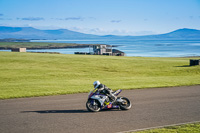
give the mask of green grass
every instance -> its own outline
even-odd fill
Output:
[[[148,130],[135,132],[133,133],[200,133],[200,123],[195,123],[193,124],[188,124],[177,126],[172,126],[163,128],[155,129]]]
[[[0,47],[5,49],[16,48],[25,48],[29,49],[34,48],[53,48],[57,47],[57,48],[61,47],[59,48],[70,46],[81,46],[94,45],[92,44],[84,44],[68,43],[59,43],[43,42],[0,42]]]
[[[195,85],[200,84],[200,66],[195,66],[189,67],[189,58],[160,58],[138,57],[117,57],[111,56],[77,55],[55,54],[24,53],[6,52],[0,52],[0,99],[38,96],[53,95],[87,92],[93,87],[92,84],[95,80],[98,80],[112,89],[128,89],[149,88],[158,87],[181,86]]]

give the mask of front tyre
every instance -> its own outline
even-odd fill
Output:
[[[129,110],[131,107],[131,103],[129,99],[125,97],[121,97],[122,102],[119,103],[120,109],[123,110]]]
[[[96,101],[98,100],[89,99],[86,104],[86,106],[88,110],[89,111],[93,112],[97,112],[100,111],[100,103]]]

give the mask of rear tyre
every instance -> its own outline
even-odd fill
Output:
[[[100,103],[96,101],[98,100],[89,99],[86,104],[86,106],[88,110],[89,111],[93,112],[97,112],[100,111]]]
[[[123,101],[119,103],[120,109],[123,110],[129,110],[131,107],[131,103],[129,99],[125,97],[121,97],[121,98]]]

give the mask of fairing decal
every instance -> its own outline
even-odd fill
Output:
[[[115,90],[114,95],[118,96],[116,95],[119,95],[119,92],[120,94],[122,90],[120,89],[116,91]]]

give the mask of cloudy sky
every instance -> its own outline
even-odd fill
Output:
[[[40,29],[68,29],[84,33],[102,35],[106,35],[110,34],[117,35],[144,35],[165,33],[170,32],[177,29],[184,28],[200,29],[200,0],[0,0],[0,26],[13,26],[34,27]]]

